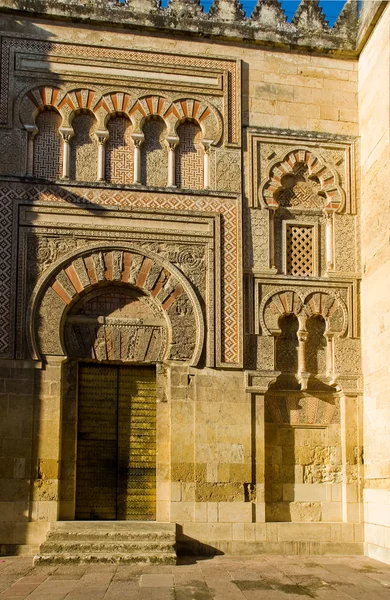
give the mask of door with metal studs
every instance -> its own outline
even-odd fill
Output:
[[[156,376],[154,367],[105,365],[89,363],[79,363],[76,496],[76,519],[87,520],[155,520],[156,516]]]

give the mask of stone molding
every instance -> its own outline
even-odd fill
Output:
[[[49,1],[30,0],[22,4],[16,0],[1,0],[0,9],[26,14],[40,14],[52,19],[58,18],[109,24],[138,29],[143,28],[168,31],[173,30],[188,34],[238,40],[245,39],[246,42],[268,43],[291,47],[308,47],[317,51],[355,52],[358,23],[357,0],[348,0],[333,28],[329,27],[319,4],[318,0],[302,0],[300,5],[292,22],[287,22],[279,0],[258,0],[252,14],[247,16],[238,0],[214,0],[209,13],[205,13],[200,3],[196,0],[170,0],[167,7],[163,8],[160,2],[142,2],[131,0],[125,2],[93,0]],[[312,35],[312,30],[316,30],[316,36]]]

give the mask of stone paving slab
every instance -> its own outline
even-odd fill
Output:
[[[390,600],[390,566],[361,556],[314,556],[308,557],[267,555],[246,557],[221,556],[206,558],[180,558],[176,566],[130,565],[73,565],[33,567],[31,557],[0,557],[0,600],[254,600],[386,600]]]

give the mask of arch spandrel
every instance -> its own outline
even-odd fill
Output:
[[[166,333],[162,332],[160,337],[168,340],[165,351],[153,355],[153,360],[176,360],[185,361],[194,366],[198,363],[204,344],[204,322],[201,307],[192,286],[182,273],[170,263],[153,254],[124,243],[120,248],[89,247],[68,255],[53,265],[39,281],[31,297],[28,314],[28,328],[30,349],[33,357],[38,358],[45,354],[68,356],[67,343],[70,333],[65,331],[70,319],[74,321],[76,316],[73,312],[82,299],[96,290],[131,290],[146,302],[155,315],[155,323],[143,323],[141,318],[137,322],[130,318],[126,323],[110,320],[111,331],[117,327],[162,328],[164,322]],[[141,360],[133,355],[127,355],[130,361]],[[100,336],[107,334],[103,327]],[[146,336],[154,332],[142,331]],[[100,315],[95,314],[93,318],[97,319]]]

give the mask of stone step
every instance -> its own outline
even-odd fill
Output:
[[[84,564],[164,564],[176,565],[176,553],[140,553],[136,554],[96,552],[82,555],[68,553],[50,554],[40,554],[34,557],[34,565]]]
[[[135,532],[138,531],[148,531],[153,532],[157,531],[162,532],[171,532],[176,533],[176,524],[163,522],[163,523],[152,521],[83,521],[59,521],[51,523],[51,531],[64,530],[76,531],[79,530],[87,531],[98,530],[107,530],[114,531],[123,530]]]
[[[39,554],[34,557],[34,564],[45,564],[52,565],[68,563],[73,564],[105,563],[110,564],[135,564],[139,563],[154,564],[176,564],[175,544],[176,540],[176,525],[172,523],[121,521],[64,521],[52,523],[45,542],[41,545]]]
[[[48,540],[41,545],[40,549],[40,553],[46,554],[53,553],[78,553],[82,554],[99,552],[126,553],[130,554],[135,553],[139,553],[166,552],[170,553],[174,552],[174,543],[159,543],[149,541],[135,542],[101,541],[79,541],[71,540],[64,543]]]
[[[174,543],[176,538],[175,532],[165,531],[162,532],[122,530],[113,531],[105,530],[79,530],[75,531],[69,530],[54,529],[49,531],[47,537],[47,541],[57,541],[61,542],[70,541],[88,541],[101,540],[102,542],[111,541],[131,541],[170,542]]]

